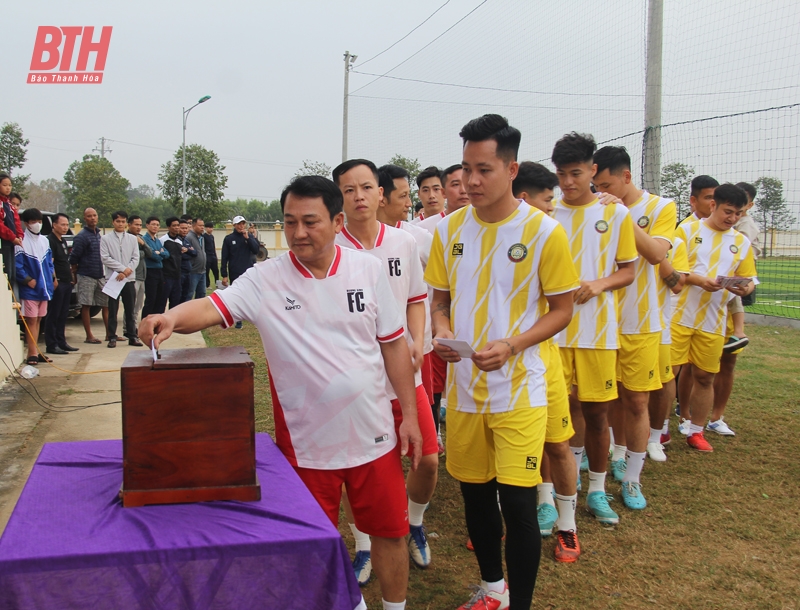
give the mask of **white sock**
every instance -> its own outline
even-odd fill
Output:
[[[613,428],[609,426],[609,432],[610,442],[610,446],[613,447],[614,443],[614,435]]]
[[[559,517],[557,521],[556,527],[558,531],[577,531],[575,519],[575,512],[577,500],[577,494],[570,496],[563,496],[556,493],[556,500]]]
[[[661,429],[656,429],[650,428],[649,444],[650,443],[660,443]]]
[[[589,474],[589,486],[588,493],[599,492],[605,493],[605,484],[606,472],[598,473],[592,472],[590,469]]]
[[[692,423],[691,425],[690,423],[690,429],[689,436],[694,435],[694,434],[703,432],[703,426],[699,426]]]
[[[576,469],[578,477],[580,477],[580,466],[582,459],[584,451],[584,447],[570,447],[576,464]]]
[[[616,445],[615,443],[611,462],[615,462],[621,459],[625,459],[627,448],[625,445]]]
[[[420,504],[413,502],[409,497],[408,504],[408,511],[409,525],[414,526],[422,526],[424,513],[428,506],[428,503]]]
[[[406,601],[398,602],[388,602],[382,598],[383,610],[405,610],[406,606]]]
[[[633,482],[638,484],[640,481],[640,476],[642,468],[645,462],[646,452],[636,452],[626,451],[626,471],[624,477],[623,482]]]
[[[357,529],[356,524],[349,524],[350,529],[353,534],[356,544],[356,552],[360,551],[364,551],[371,552],[371,540],[369,535],[364,533]]]
[[[553,492],[554,486],[552,482],[542,482],[537,486],[538,500],[538,505],[547,504],[556,507],[553,499]]]
[[[665,419],[661,432],[665,435],[669,433],[669,419]]]
[[[488,591],[493,592],[499,593],[503,593],[506,588],[506,584],[504,579],[494,582],[481,581],[481,586]]]

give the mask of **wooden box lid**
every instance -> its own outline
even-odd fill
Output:
[[[254,368],[254,364],[245,348],[240,346],[165,350],[159,352],[160,357],[157,363],[153,361],[151,350],[130,351],[121,368],[125,369],[152,370],[223,368]]]

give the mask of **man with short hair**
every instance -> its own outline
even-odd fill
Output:
[[[485,115],[466,124],[460,132],[463,142],[462,175],[471,203],[438,223],[424,280],[435,289],[432,310],[435,350],[452,366],[447,385],[447,469],[460,483],[467,527],[483,579],[480,588],[463,609],[530,608],[541,554],[541,537],[537,519],[537,491],[547,418],[546,374],[552,354],[546,342],[568,325],[572,313],[573,293],[579,281],[570,262],[569,247],[563,228],[540,211],[514,198],[512,184],[516,174],[521,133],[499,115]],[[438,340],[463,340],[476,352],[467,360]],[[574,551],[577,543],[574,533],[564,532],[558,542]],[[508,570],[508,587],[504,578],[502,555],[503,519],[506,525],[505,559]]]
[[[700,175],[692,178],[690,189],[690,204],[692,211],[690,215],[680,221],[680,225],[685,223],[694,222],[706,218],[710,215],[712,206],[714,201],[713,197],[714,191],[719,185],[718,181],[712,177],[707,175]]]
[[[141,237],[150,250],[150,254],[145,259],[146,273],[144,290],[145,294],[145,300],[142,312],[142,319],[153,313],[164,313],[159,308],[164,290],[164,284],[163,261],[170,256],[158,237],[160,226],[160,219],[155,216],[151,216],[146,219],[147,232]]]
[[[439,215],[444,215],[444,201],[440,171],[436,166],[430,166],[420,172],[416,178],[416,183],[418,187],[418,196],[423,207],[423,211],[418,216],[416,220],[420,221],[428,217]]]
[[[141,313],[144,305],[145,295],[145,286],[147,269],[146,266],[146,260],[153,253],[150,247],[144,240],[141,235],[142,223],[142,218],[137,215],[131,215],[128,219],[128,232],[136,238],[139,251],[139,260],[135,273],[135,293],[134,322],[138,325],[141,319]],[[124,318],[123,334],[127,336],[128,332],[127,325],[127,318]]]
[[[679,295],[672,321],[672,362],[677,374],[683,364],[691,363],[691,389],[686,406],[691,416],[687,440],[689,446],[701,452],[712,452],[713,448],[705,438],[703,432],[714,398],[714,377],[719,370],[726,332],[726,304],[730,299],[730,294],[745,296],[751,293],[758,282],[752,248],[748,239],[733,228],[747,203],[745,192],[732,184],[725,184],[715,188],[709,217],[704,220],[682,224],[676,232],[676,237],[685,243],[691,272],[686,279],[686,287]],[[716,278],[735,276],[751,279],[746,285],[723,287]]]
[[[56,213],[52,218],[52,232],[47,236],[50,246],[55,273],[56,283],[52,298],[48,306],[48,313],[45,324],[46,353],[62,355],[78,350],[67,343],[65,335],[65,326],[69,312],[70,300],[73,288],[74,279],[70,266],[67,244],[63,238],[70,229],[69,219],[66,214]]]
[[[469,197],[462,179],[462,168],[460,163],[448,167],[441,172],[440,177],[443,187],[443,191],[445,199],[445,210],[447,214],[451,214],[461,208],[470,204]]]
[[[546,167],[538,163],[528,161],[524,161],[519,164],[519,171],[513,183],[514,196],[537,208],[550,216],[554,208],[554,191],[558,184],[558,177]]]
[[[194,291],[191,288],[192,265],[198,254],[197,250],[189,241],[189,235],[191,227],[192,219],[182,217],[179,222],[179,237],[183,245],[181,261],[181,303],[191,299]]]
[[[206,255],[206,288],[212,286],[210,278],[212,273],[214,278],[213,288],[216,288],[216,283],[219,279],[219,272],[218,259],[215,242],[214,231],[214,223],[209,222],[205,224],[205,234],[203,238],[204,247]]]
[[[358,527],[372,536],[373,560],[386,610],[404,609],[409,567],[403,540],[408,531],[401,456],[413,451],[411,469],[416,469],[421,453],[421,438],[417,424],[413,369],[403,328],[403,318],[379,259],[337,246],[333,240],[344,224],[341,190],[331,181],[315,175],[295,178],[280,196],[289,253],[255,266],[237,278],[230,287],[205,298],[185,303],[164,315],[152,316],[142,323],[142,337],[158,346],[174,332],[189,333],[220,324],[228,328],[237,320],[246,319],[258,327],[270,369],[277,444],[331,521],[336,525],[343,484],[352,502]],[[387,378],[397,393],[404,414],[397,437],[387,391]]]
[[[234,231],[223,239],[221,258],[221,273],[223,286],[230,286],[235,280],[249,269],[254,266],[254,257],[258,250],[259,245],[257,239],[247,232],[247,220],[242,216],[237,216],[233,219]],[[242,321],[237,321],[235,328],[242,329]]]
[[[70,256],[71,272],[77,276],[76,288],[78,301],[81,306],[81,316],[86,336],[84,343],[97,344],[102,342],[92,334],[91,323],[91,307],[101,307],[106,336],[106,340],[111,339],[108,335],[108,296],[102,292],[105,282],[104,271],[100,253],[101,231],[97,228],[98,214],[94,208],[85,208],[84,213],[84,228],[75,236]]]
[[[190,270],[188,291],[184,296],[188,295],[187,301],[193,298],[203,298],[205,295],[206,253],[204,245],[204,220],[200,218],[195,218],[193,222],[192,226],[184,238],[184,243],[196,253],[194,257],[190,259]]]
[[[114,231],[103,236],[100,245],[101,259],[106,271],[106,282],[114,279],[119,282],[125,282],[117,297],[108,297],[108,312],[109,318],[108,329],[109,341],[107,347],[115,349],[117,341],[117,317],[120,299],[122,300],[127,331],[126,336],[131,347],[144,345],[138,340],[134,313],[136,297],[135,290],[136,277],[135,273],[139,260],[139,245],[135,236],[126,231],[128,215],[125,211],[120,210],[111,214]]]
[[[170,310],[181,303],[181,269],[182,257],[186,249],[180,236],[180,219],[174,216],[166,219],[167,233],[160,238],[161,247],[170,255],[162,260],[164,280],[164,285],[160,300],[156,306],[156,312],[161,313],[165,312],[168,302]]]

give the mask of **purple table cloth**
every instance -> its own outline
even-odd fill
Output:
[[[122,481],[122,441],[98,441],[48,444],[44,446],[0,541],[0,608],[88,608],[95,610],[110,608],[172,609],[269,608],[308,610],[354,610],[362,599],[343,540],[267,434],[256,435],[258,477],[263,490],[261,502],[215,502],[123,508],[117,495]]]

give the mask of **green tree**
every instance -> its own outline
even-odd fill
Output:
[[[84,208],[91,207],[97,210],[99,217],[99,226],[111,227],[111,213],[120,209],[127,210],[129,201],[126,193],[130,187],[129,181],[122,176],[109,160],[98,155],[84,155],[82,162],[74,161],[69,167],[64,177],[65,187],[63,191],[66,205],[67,213],[74,218],[82,218]]]
[[[228,179],[224,172],[225,166],[220,165],[219,158],[216,153],[197,144],[191,144],[186,147],[186,179],[187,213],[215,222],[223,220],[226,212],[223,202],[224,191]],[[182,190],[183,148],[176,152],[173,160],[163,164],[158,177],[159,181],[158,187],[164,197],[179,214],[182,210]]]
[[[155,216],[159,218],[163,226],[165,219],[175,214],[175,212],[172,206],[164,199],[160,197],[136,197],[130,201],[125,209],[131,214],[139,215],[142,219],[144,223],[148,217]]]
[[[304,160],[302,167],[295,172],[294,177],[317,175],[322,176],[327,178],[331,178],[332,172],[332,168],[324,162],[317,162],[309,160]]]
[[[0,130],[0,171],[7,173],[12,179],[14,191],[19,193],[25,199],[27,195],[27,185],[30,175],[17,174],[16,170],[21,169],[27,160],[27,147],[29,140],[24,138],[22,130],[17,123],[5,123]]]
[[[418,190],[415,179],[422,169],[418,160],[419,159],[411,159],[396,153],[387,163],[388,164],[396,165],[405,169],[409,172],[409,182],[411,189],[410,196],[413,203],[415,205],[419,203]]]
[[[59,212],[64,212],[66,208],[64,204],[64,189],[66,185],[63,181],[51,178],[42,180],[38,183],[31,181],[27,186],[27,195],[23,203],[24,207],[34,207],[44,211]]]
[[[767,238],[770,233],[776,230],[788,230],[795,221],[795,217],[786,204],[783,194],[783,184],[778,178],[763,176],[756,180],[754,184],[757,190],[753,216],[760,226],[764,233],[764,256],[770,256],[772,249],[772,244]]]
[[[142,184],[135,188],[130,188],[127,192],[128,199],[132,202],[137,199],[154,199],[156,196],[156,192],[154,188],[146,184]]]
[[[661,191],[660,195],[671,199],[675,202],[677,209],[677,217],[679,221],[691,214],[690,195],[691,181],[694,175],[695,169],[683,163],[671,163],[663,167],[661,173]]]
[[[274,222],[278,221],[283,222],[283,214],[280,203],[280,200],[276,199],[270,202],[266,207],[267,210],[266,219],[269,222]]]

